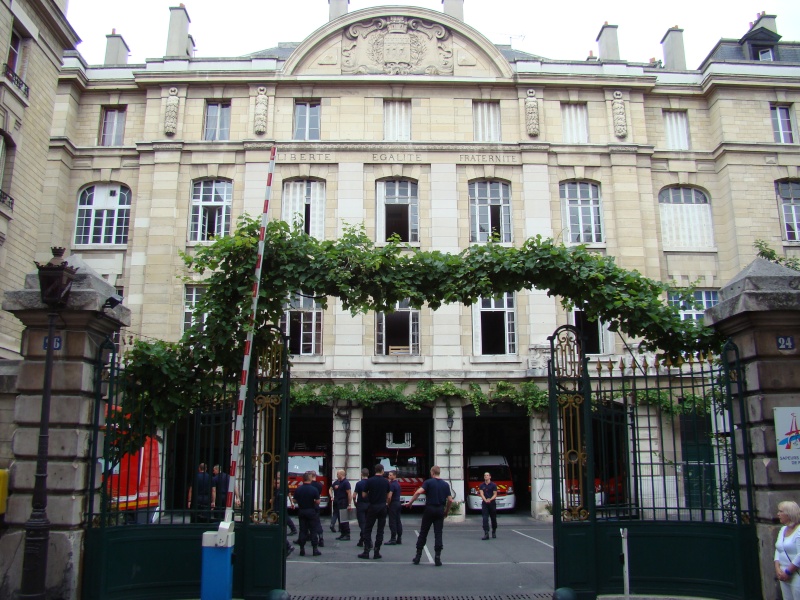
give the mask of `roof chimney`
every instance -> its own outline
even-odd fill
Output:
[[[193,57],[195,45],[192,38],[188,33],[190,21],[189,15],[182,3],[176,7],[170,7],[170,19],[166,52],[165,56],[174,57]]]
[[[600,60],[620,60],[619,48],[617,31],[618,25],[610,25],[606,21],[600,31],[596,40],[598,43],[598,56]]]
[[[107,44],[104,62],[104,65],[123,65],[127,63],[130,50],[121,35],[117,34],[115,29],[112,29],[112,34],[107,35]]]
[[[442,0],[443,8],[443,12],[447,15],[464,22],[464,0]]]
[[[753,25],[752,25],[751,29],[762,27],[771,31],[777,34],[776,15],[767,15],[765,11],[757,15],[757,19]]]
[[[349,0],[329,0],[329,21],[332,21],[348,13]]]
[[[666,70],[681,71],[687,70],[683,38],[683,30],[676,25],[667,30],[661,41],[664,58],[664,66]]]

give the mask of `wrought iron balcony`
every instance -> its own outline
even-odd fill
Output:
[[[11,69],[8,64],[3,64],[3,70],[4,76],[10,81],[27,97],[29,97],[29,86],[25,84],[24,80]]]
[[[0,190],[0,204],[6,205],[9,209],[13,210],[14,203],[14,199],[4,191]]]

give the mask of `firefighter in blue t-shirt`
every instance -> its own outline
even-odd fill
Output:
[[[479,485],[479,493],[482,500],[481,508],[484,534],[482,540],[489,540],[489,521],[491,517],[492,538],[496,538],[497,520],[497,514],[496,501],[498,490],[497,485],[491,481],[491,474],[487,471],[484,475],[484,482]]]
[[[441,557],[441,552],[443,548],[443,525],[445,517],[449,512],[453,497],[449,483],[440,478],[440,466],[433,466],[430,472],[432,477],[426,480],[405,505],[406,507],[410,507],[422,493],[426,493],[426,505],[423,513],[420,531],[416,546],[416,554],[412,562],[416,565],[420,563],[421,555],[426,543],[428,534],[432,524],[434,528],[435,546],[435,566],[442,566]]]

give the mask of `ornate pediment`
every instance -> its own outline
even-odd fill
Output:
[[[435,75],[452,75],[454,71],[452,40],[451,32],[442,25],[418,18],[401,16],[391,16],[360,21],[345,28],[342,34],[341,67],[343,74]]]

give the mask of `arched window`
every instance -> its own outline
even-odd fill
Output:
[[[419,242],[419,215],[418,186],[416,182],[408,180],[387,180],[377,182],[376,190],[377,196],[377,242],[386,242],[392,235],[397,234],[402,242]]]
[[[790,180],[776,183],[776,189],[778,198],[781,208],[781,212],[786,241],[800,241],[800,180]]]
[[[585,181],[571,181],[560,183],[559,190],[567,226],[569,243],[586,244],[604,243],[604,236],[601,206],[600,185]]]
[[[709,248],[714,248],[712,219],[710,206],[707,195],[698,189],[689,187],[669,187],[661,190],[658,197],[659,201],[661,220],[662,242],[664,250],[673,250],[680,249],[685,250]]]
[[[479,180],[469,183],[470,229],[470,242],[487,242],[495,235],[500,242],[511,243],[510,185],[500,181]]]
[[[131,192],[128,187],[120,184],[103,183],[88,186],[80,192],[76,220],[75,245],[97,244],[112,245],[122,245],[127,243],[130,218]]]
[[[195,181],[193,186],[191,219],[189,241],[210,241],[216,237],[228,235],[230,230],[232,195],[232,182],[224,180],[209,180]]]

